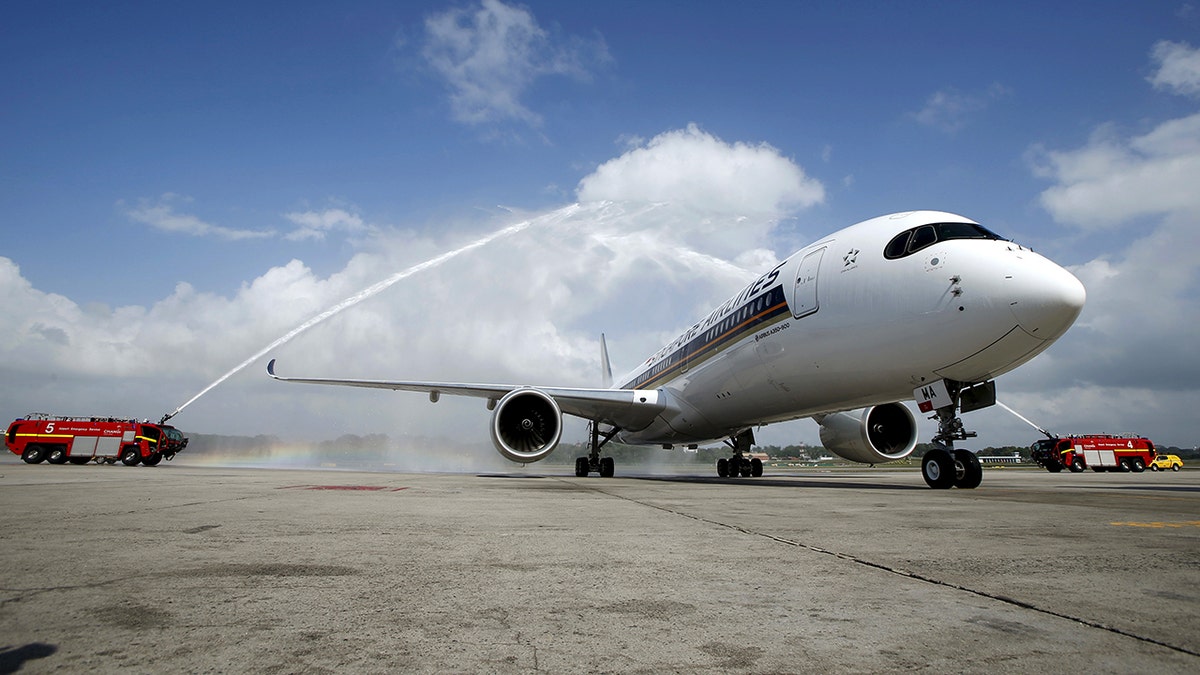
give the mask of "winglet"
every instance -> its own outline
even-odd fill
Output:
[[[275,374],[274,369],[275,364],[276,360],[272,358],[267,365],[267,371],[268,375],[275,379],[279,379],[277,375]]]
[[[605,339],[605,335],[602,333],[600,338],[601,354],[602,382],[602,386],[606,388],[611,388],[613,384],[612,370]]]

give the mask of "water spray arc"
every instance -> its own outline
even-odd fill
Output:
[[[458,248],[403,270],[367,288],[320,313],[264,347],[217,379],[173,411],[163,416],[159,423],[164,423],[179,413],[202,396],[274,349],[288,342],[300,334],[345,310],[377,294],[402,280],[425,270],[437,267],[453,258],[486,245],[498,239],[516,234],[543,219],[530,219],[501,229]],[[569,217],[577,209],[578,205],[573,205],[557,211],[554,215],[561,217]]]

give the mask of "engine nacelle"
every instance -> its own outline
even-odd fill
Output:
[[[819,420],[821,442],[826,449],[848,460],[871,464],[888,462],[904,458],[914,451],[917,440],[917,430],[915,418],[907,407],[899,403],[891,403],[853,411],[828,414]]]
[[[502,397],[495,407],[491,427],[492,441],[500,454],[511,461],[524,464],[538,461],[549,455],[560,441],[562,429],[562,415],[560,407],[549,395],[537,389],[528,388],[514,390]]]

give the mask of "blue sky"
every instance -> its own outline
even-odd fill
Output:
[[[0,345],[0,411],[11,417],[31,411],[156,415],[168,411],[264,345],[325,308],[396,272],[524,218],[547,218],[576,201],[591,204],[552,228],[535,228],[390,289],[280,349],[291,370],[339,375],[592,384],[596,333],[608,332],[617,370],[630,367],[763,268],[819,235],[883,213],[927,207],[962,213],[1072,268],[1089,286],[1089,306],[1069,336],[1032,364],[1000,380],[1001,398],[1046,426],[1068,432],[1142,432],[1169,444],[1196,445],[1189,416],[1200,402],[1193,331],[1199,317],[1195,255],[1200,193],[1200,4],[1182,2],[994,3],[702,3],[696,2],[508,3],[487,2],[221,3],[6,3],[0,12],[0,304],[10,326]],[[216,433],[484,433],[487,413],[460,402],[431,409],[419,396],[279,390],[255,365],[201,399],[176,420],[185,428]],[[983,444],[1029,443],[1036,435],[1005,413],[976,412]],[[816,441],[815,424],[783,425],[771,442]]]

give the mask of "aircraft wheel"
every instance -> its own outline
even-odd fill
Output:
[[[575,473],[576,477],[586,477],[589,473],[589,462],[587,457],[577,457],[575,464]]]
[[[611,457],[605,457],[600,459],[600,477],[613,477],[615,472],[615,460]]]
[[[750,464],[752,477],[761,477],[763,474],[763,464],[761,460],[757,458],[752,458]]]
[[[141,460],[140,451],[135,447],[129,447],[121,452],[121,462],[127,466],[136,466]]]
[[[46,454],[46,461],[51,464],[61,465],[66,463],[67,457],[65,450],[60,446],[53,446]]]
[[[733,457],[728,460],[728,473],[729,477],[737,477],[741,475],[741,466],[742,462],[740,457]]]
[[[717,475],[722,478],[725,478],[729,476],[729,460],[726,458],[719,458],[716,463]]]
[[[980,485],[982,478],[982,468],[978,458],[975,454],[967,450],[954,450],[955,477],[954,486],[963,489],[974,489]]]
[[[933,489],[948,489],[954,485],[956,473],[955,464],[948,451],[938,448],[927,451],[922,460],[922,473],[926,483]]]
[[[35,445],[31,445],[26,448],[22,455],[22,460],[29,464],[37,464],[42,462],[45,458],[45,452],[42,446]]]

